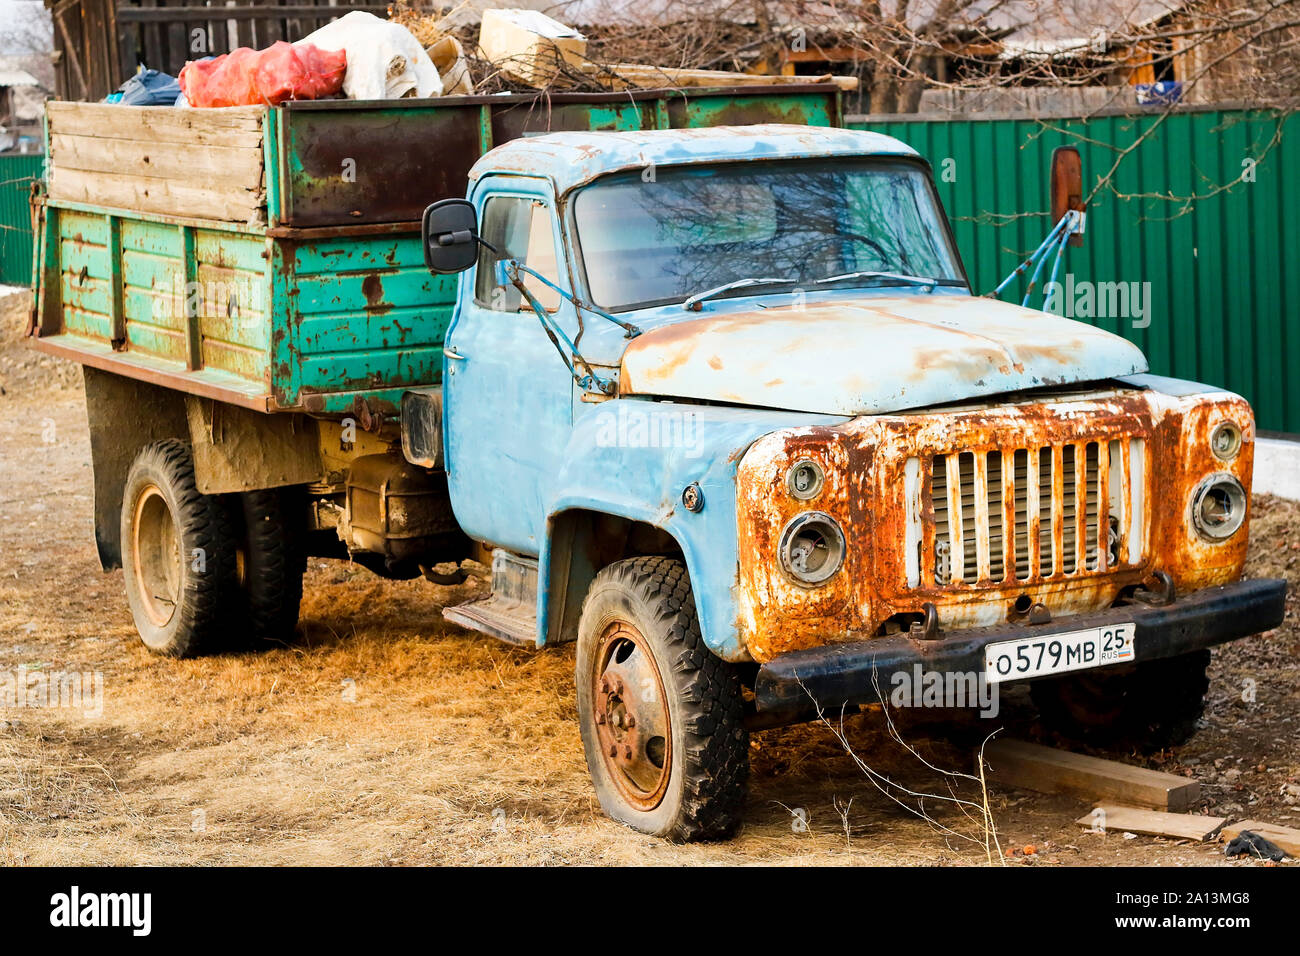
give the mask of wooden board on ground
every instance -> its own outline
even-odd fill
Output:
[[[1184,811],[1200,798],[1200,784],[1195,780],[1103,759],[1009,739],[991,742],[984,750],[990,784],[1016,787],[1047,793],[1067,794],[1094,801],[1112,801],[1121,804],[1172,812]]]
[[[1089,830],[1104,829],[1108,832],[1130,832],[1136,834],[1197,841],[1209,841],[1226,822],[1228,818],[1193,814],[1163,812],[1113,804],[1102,804],[1075,822]]]
[[[189,109],[53,102],[48,105],[50,140],[50,198],[56,200],[83,202],[135,211],[201,219],[212,219],[257,224],[265,221],[263,134],[265,108]]]
[[[1239,836],[1241,832],[1249,830],[1254,832],[1274,843],[1293,858],[1300,858],[1300,829],[1248,820],[1234,823],[1223,828],[1220,834],[1220,840],[1226,843]]]

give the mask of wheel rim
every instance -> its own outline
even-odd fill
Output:
[[[598,743],[605,768],[624,798],[633,806],[643,811],[653,809],[662,801],[671,775],[672,753],[668,704],[659,670],[640,632],[627,621],[614,621],[606,627],[600,638],[596,666],[592,675],[592,695]]]
[[[133,523],[132,574],[142,610],[151,623],[159,627],[166,626],[175,612],[180,593],[182,570],[180,538],[172,512],[159,487],[151,484],[142,489],[136,500]]]

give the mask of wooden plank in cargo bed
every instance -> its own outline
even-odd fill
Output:
[[[204,110],[57,102],[48,104],[49,114],[51,176],[49,190],[50,198],[141,212],[259,224],[266,221],[262,132],[266,111],[262,106]]]
[[[123,106],[114,104],[49,101],[47,107],[52,130],[117,139],[178,143],[184,145],[261,147],[263,121],[268,108],[260,106],[195,109],[165,107]]]
[[[52,175],[51,195],[54,199],[86,203],[123,210],[258,224],[264,221],[264,196],[228,187],[201,186],[182,180],[61,168]]]
[[[51,153],[61,170],[103,171],[107,166],[119,173],[185,181],[195,185],[215,185],[243,187],[251,183],[261,183],[262,165],[260,150],[249,148],[211,145],[201,148],[160,141],[143,150],[138,141],[70,133],[54,133],[51,137]]]

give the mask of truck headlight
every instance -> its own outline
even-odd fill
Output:
[[[809,511],[796,516],[786,526],[781,536],[779,550],[781,564],[786,574],[798,584],[808,586],[821,584],[833,576],[842,566],[846,551],[845,537],[837,522],[830,515],[817,511]]]
[[[1227,461],[1234,459],[1240,450],[1242,442],[1242,434],[1240,428],[1234,423],[1230,421],[1223,421],[1213,429],[1210,436],[1210,447],[1215,456],[1222,460]]]
[[[787,475],[787,489],[792,496],[799,500],[808,500],[814,498],[820,492],[824,482],[824,475],[820,465],[810,459],[804,459],[796,463],[789,471]]]
[[[1247,499],[1244,489],[1236,478],[1226,473],[1216,473],[1205,478],[1196,489],[1192,502],[1192,517],[1195,528],[1202,537],[1212,541],[1221,541],[1231,536],[1242,526],[1246,515]]]

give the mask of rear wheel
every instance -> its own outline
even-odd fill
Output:
[[[292,503],[290,489],[261,489],[235,495],[234,509],[239,530],[236,552],[236,592],[233,597],[240,616],[239,644],[254,647],[270,642],[285,643],[293,638],[299,613],[306,562],[303,538]]]
[[[744,798],[748,771],[748,736],[743,724],[741,685],[733,667],[709,651],[702,641],[687,572],[681,562],[659,556],[620,561],[600,571],[585,601],[579,627],[576,682],[579,716],[587,764],[603,809],[612,818],[642,832],[684,841],[725,837],[734,830]]]
[[[1100,668],[1030,684],[1031,694],[1045,727],[1070,740],[1101,747],[1126,747],[1149,753],[1185,742],[1195,733],[1209,683],[1207,672],[1211,652],[1207,649],[1175,657],[1151,660],[1121,669]]]
[[[140,636],[151,652],[186,658],[217,647],[223,623],[220,598],[234,579],[234,549],[227,515],[217,498],[197,492],[189,446],[178,440],[165,440],[144,447],[131,466],[124,489],[121,518],[122,557],[128,602]]]

